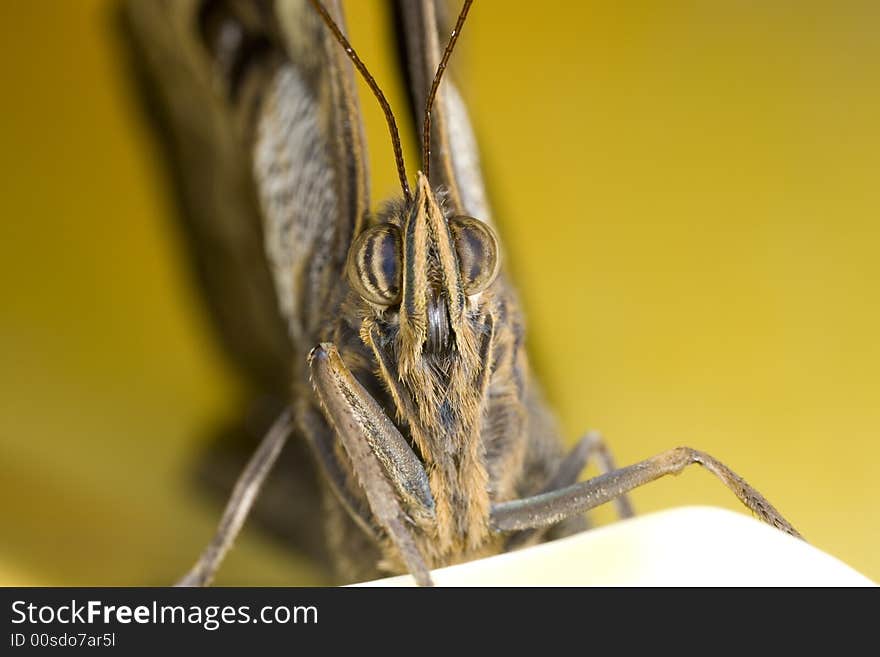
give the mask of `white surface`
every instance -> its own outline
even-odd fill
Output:
[[[793,538],[743,514],[711,507],[686,507],[635,518],[534,547],[432,571],[435,585],[444,586],[874,586],[873,582],[840,561],[803,541]],[[364,583],[360,586],[415,586],[410,575]]]

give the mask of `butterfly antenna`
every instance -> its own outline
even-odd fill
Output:
[[[376,97],[384,113],[389,130],[400,182],[404,197],[408,203],[412,198],[404,163],[400,135],[392,109],[380,87],[330,14],[319,0],[310,0],[311,4],[319,14],[336,39],[342,46],[348,56]]]
[[[431,112],[438,88],[455,45],[459,37],[473,0],[465,0],[438,67],[427,99],[423,128],[423,155],[425,174],[429,178],[431,153],[430,147],[431,137]]]

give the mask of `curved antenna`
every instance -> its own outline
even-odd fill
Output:
[[[398,174],[404,197],[408,204],[412,197],[405,168],[399,132],[393,112],[384,94],[335,21],[319,0],[310,0],[310,2],[341,45],[352,62],[376,97],[384,113],[391,137]]]
[[[423,127],[423,153],[425,177],[429,179],[431,149],[430,151],[431,131],[431,112],[440,82],[445,71],[450,57],[459,36],[473,0],[465,0],[444,52],[432,83],[426,104],[425,115]]]

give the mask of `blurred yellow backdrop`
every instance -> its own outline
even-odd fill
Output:
[[[456,55],[459,77],[471,108],[508,260],[527,308],[533,356],[570,441],[588,427],[605,431],[621,464],[688,443],[724,459],[768,496],[812,543],[880,580],[880,302],[880,40],[876,38],[880,7],[866,2],[545,2],[477,2]],[[186,570],[212,531],[219,509],[192,493],[185,473],[210,429],[236,416],[245,394],[215,343],[183,260],[163,172],[132,97],[108,0],[2,3],[2,142],[3,218],[0,236],[0,584],[163,584]],[[221,574],[219,583],[300,584],[322,582],[308,563],[282,551],[255,531],[246,531]],[[389,32],[376,2],[348,2],[351,36],[398,108],[404,104],[383,45]],[[641,512],[696,502],[739,508],[734,498],[704,472],[691,471],[637,492],[635,502]],[[394,193],[396,185],[383,120],[365,96],[376,198]]]

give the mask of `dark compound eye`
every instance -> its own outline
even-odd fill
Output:
[[[401,298],[402,260],[400,231],[397,226],[390,224],[382,224],[363,231],[356,239],[349,252],[347,272],[350,281],[355,290],[366,300],[378,304],[388,306],[399,303]]]
[[[491,228],[486,224],[474,218],[465,216],[458,216],[450,219],[449,223],[458,256],[461,280],[465,294],[472,295],[485,290],[494,280],[498,272],[500,261],[497,240]]]

